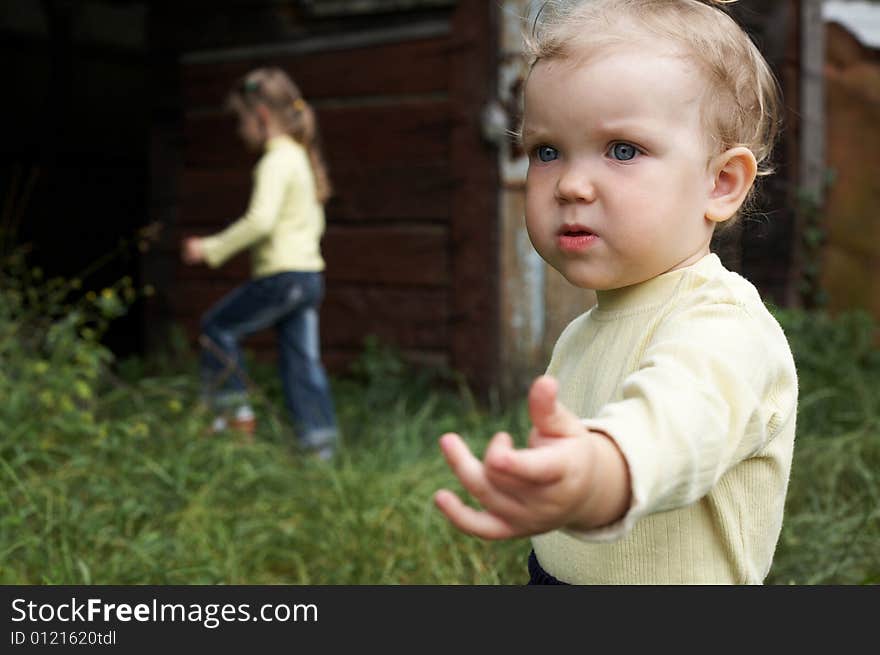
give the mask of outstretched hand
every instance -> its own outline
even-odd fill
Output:
[[[511,436],[503,431],[493,436],[481,461],[476,458],[458,434],[448,433],[441,437],[440,446],[447,463],[465,488],[482,506],[482,511],[469,507],[453,492],[443,489],[435,492],[435,504],[460,531],[487,539],[502,539],[539,534],[566,526],[587,529],[617,519],[628,502],[628,493],[609,505],[607,494],[599,487],[605,474],[601,469],[606,462],[611,464],[611,472],[626,470],[626,464],[616,446],[601,433],[590,432],[577,417],[557,400],[558,383],[550,376],[541,376],[534,382],[529,392],[528,405],[533,427],[529,436],[529,448],[515,449]]]

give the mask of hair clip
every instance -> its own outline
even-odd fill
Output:
[[[245,93],[251,93],[255,92],[259,90],[260,84],[259,80],[255,79],[246,79],[243,84],[243,88]]]
[[[306,105],[305,101],[301,97],[296,99],[292,102],[293,106],[296,111],[301,111],[305,109]]]

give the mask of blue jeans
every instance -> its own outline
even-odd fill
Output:
[[[204,392],[211,405],[220,412],[247,401],[247,389],[240,342],[243,337],[271,326],[275,327],[278,339],[279,365],[285,403],[301,444],[307,448],[319,448],[335,443],[337,436],[335,413],[328,380],[320,358],[318,308],[323,296],[323,274],[319,272],[303,272],[291,271],[254,279],[236,288],[217,303],[204,315],[201,325],[202,334],[201,373]]]

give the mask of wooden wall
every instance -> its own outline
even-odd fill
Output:
[[[815,226],[821,229],[822,239],[819,266],[821,285],[829,311],[838,312],[860,309],[872,314],[880,327],[880,215],[877,208],[880,203],[880,184],[877,180],[877,172],[880,167],[880,132],[877,127],[880,116],[880,50],[864,46],[838,22],[827,25],[827,58],[825,70],[827,118],[828,165],[833,173],[833,180],[829,187],[821,223]],[[875,336],[880,344],[880,328]]]
[[[178,128],[182,137],[175,168],[165,174],[154,165],[155,175],[166,177],[166,203],[159,211],[175,228],[163,247],[169,288],[166,310],[195,339],[200,315],[225,293],[250,275],[247,255],[238,256],[218,270],[176,264],[177,244],[184,234],[211,234],[239,216],[246,206],[255,158],[236,141],[234,119],[221,109],[225,94],[238,77],[255,66],[276,65],[288,71],[317,110],[324,149],[336,193],[327,207],[328,226],[322,246],[327,265],[327,293],[322,309],[322,348],[328,368],[339,373],[360,353],[367,334],[400,347],[411,360],[448,365],[464,372],[477,390],[488,388],[496,370],[496,181],[492,148],[480,140],[479,113],[492,84],[494,48],[491,37],[492,2],[429,2],[426,11],[354,14],[338,13],[331,20],[305,12],[282,16],[294,25],[292,38],[266,43],[270,33],[257,30],[254,42],[213,49],[203,42],[198,50],[180,53],[178,76],[182,111]],[[245,343],[260,356],[274,357],[273,334],[265,331]],[[228,23],[240,9],[233,3],[226,7]],[[173,141],[166,130],[156,149]]]

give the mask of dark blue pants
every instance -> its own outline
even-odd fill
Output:
[[[533,550],[531,550],[528,560],[528,567],[530,578],[528,585],[565,585],[568,584],[560,581],[548,573],[541,567]]]
[[[211,342],[202,349],[201,364],[203,387],[210,403],[219,411],[246,402],[247,390],[242,374],[244,370],[240,341],[243,337],[274,325],[278,337],[279,367],[286,406],[300,441],[306,448],[319,448],[334,443],[337,437],[335,413],[328,380],[320,358],[318,309],[323,296],[323,274],[319,272],[284,272],[252,280],[238,287],[223,298],[206,313],[201,324],[202,334]]]

